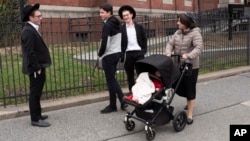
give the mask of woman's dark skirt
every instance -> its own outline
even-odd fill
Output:
[[[177,89],[176,92],[179,96],[187,98],[187,100],[192,100],[196,98],[196,85],[198,77],[198,73],[199,69],[193,69],[191,75],[184,75],[180,83],[180,84]],[[175,88],[177,84],[177,82],[180,80],[178,80],[174,83],[173,88]]]

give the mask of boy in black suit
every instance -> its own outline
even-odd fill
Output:
[[[143,26],[133,21],[136,16],[136,12],[135,12],[134,8],[128,5],[124,5],[119,9],[118,13],[120,17],[125,23],[122,27],[122,37],[121,41],[122,55],[122,63],[124,60],[124,66],[127,76],[129,91],[130,94],[131,92],[132,87],[135,83],[135,76],[134,69],[136,61],[143,59],[147,51],[147,40],[145,32]]]
[[[45,121],[43,121],[49,117],[46,115],[42,115],[41,112],[42,111],[40,101],[41,96],[44,85],[46,79],[46,75],[45,68],[49,67],[51,64],[51,57],[50,59],[49,51],[38,30],[39,27],[42,19],[41,11],[40,13],[39,9],[40,4],[37,4],[33,5],[28,5],[24,7],[23,12],[22,22],[26,22],[22,30],[21,35],[22,48],[23,64],[23,73],[27,74],[29,75],[30,85],[29,105],[31,120],[31,125],[34,126],[43,127],[47,127],[51,124]]]

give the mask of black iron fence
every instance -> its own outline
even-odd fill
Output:
[[[41,27],[41,33],[48,47],[52,58],[52,66],[47,71],[47,78],[45,87],[43,93],[43,99],[52,99],[107,90],[103,71],[95,68],[101,32],[101,22],[99,17],[75,18],[44,18]],[[249,19],[235,19],[229,25],[229,17],[226,11],[201,13],[199,14],[197,19],[199,27],[201,28],[205,47],[201,59],[201,66],[200,73],[207,73],[213,71],[221,70],[239,66],[249,65],[249,47],[247,42],[249,30]],[[0,105],[3,106],[28,102],[29,84],[28,77],[22,73],[22,64],[20,38],[20,34],[11,34],[12,32],[8,30],[1,30],[0,34],[2,37],[0,41]],[[136,21],[144,26],[148,39],[148,55],[155,54],[164,54],[166,44],[176,30],[177,14],[165,14],[161,16],[137,16]],[[126,87],[126,75],[120,63],[119,68],[116,75],[122,87]],[[8,25],[21,26],[21,23],[15,22],[5,22],[1,21],[1,26]],[[229,30],[233,31],[230,39]]]

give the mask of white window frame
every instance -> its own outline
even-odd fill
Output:
[[[162,0],[163,4],[173,4],[173,0]]]
[[[185,0],[184,2],[184,6],[191,7],[192,7],[192,0]]]

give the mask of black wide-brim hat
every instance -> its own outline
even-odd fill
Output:
[[[23,17],[22,18],[22,22],[25,22],[29,20],[29,17],[32,11],[39,9],[40,5],[38,2],[37,4],[31,5],[26,5],[23,9],[23,13],[22,11]]]
[[[132,20],[133,19],[136,17],[136,13],[133,7],[132,7],[128,5],[125,5],[121,7],[120,8],[118,11],[118,13],[121,19],[123,19],[122,12],[126,10],[131,11],[129,12],[133,14]]]

